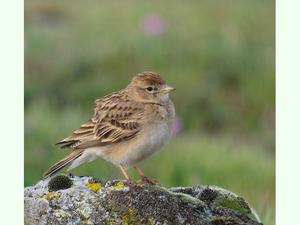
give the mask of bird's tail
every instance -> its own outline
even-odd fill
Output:
[[[71,163],[75,160],[81,156],[84,150],[85,149],[74,149],[73,151],[61,160],[51,167],[45,172],[43,176],[45,177],[50,175],[54,174],[66,166]]]

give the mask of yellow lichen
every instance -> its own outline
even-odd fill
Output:
[[[89,183],[85,185],[90,188],[95,192],[96,192],[100,189],[101,185],[100,183]]]
[[[123,215],[125,216],[122,216],[122,218],[126,225],[136,225],[137,223],[129,219],[127,215]],[[135,215],[134,210],[129,208],[128,210],[129,214],[129,218],[131,216],[134,216]]]
[[[72,188],[78,185],[73,185],[75,184],[71,185],[70,189],[71,188]]]
[[[136,223],[135,222],[130,220],[127,216],[128,215],[124,215],[123,217],[122,215],[122,218],[126,225],[136,225]]]
[[[115,187],[114,185],[114,189],[120,188],[124,188],[124,184],[120,182],[119,181]]]
[[[40,195],[37,195],[37,198],[40,198]]]
[[[61,208],[59,207],[54,207],[51,209],[56,210],[61,210]]]
[[[129,220],[127,216],[128,215],[124,215],[123,217],[122,215],[122,218],[126,225],[130,224],[129,223]]]
[[[46,198],[48,201],[49,197],[50,196],[54,193],[52,192],[50,192],[45,196],[45,200]]]
[[[129,208],[128,210],[130,215],[134,216],[135,215],[134,210],[133,210]]]
[[[55,196],[55,199],[59,199],[60,197],[59,196]]]

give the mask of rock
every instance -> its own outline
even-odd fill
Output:
[[[27,225],[86,224],[185,224],[261,224],[258,215],[254,210],[245,200],[226,190],[215,186],[209,186],[199,185],[192,187],[178,187],[168,189],[156,186],[150,186],[149,188],[145,185],[139,186],[117,180],[105,182],[92,177],[74,177],[72,175],[49,178],[39,181],[32,186],[24,188],[24,200],[25,204],[24,208],[25,220]],[[51,190],[58,190],[49,193],[49,185]]]

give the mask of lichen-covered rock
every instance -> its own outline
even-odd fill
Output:
[[[43,225],[68,224],[68,225],[77,224],[186,224],[259,224],[260,220],[257,214],[245,200],[230,192],[224,189],[213,186],[180,187],[167,189],[156,186],[138,186],[118,181],[112,181],[104,182],[92,177],[78,177],[68,176],[73,184],[70,188],[65,189],[65,183],[59,186],[60,182],[54,185],[56,191],[50,191],[48,186],[51,178],[44,179],[29,187],[26,187],[24,191],[25,213],[26,225],[33,225],[38,224]]]

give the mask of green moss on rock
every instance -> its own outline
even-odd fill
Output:
[[[226,207],[237,211],[243,214],[248,216],[252,219],[256,220],[255,216],[253,215],[248,203],[242,198],[231,195],[226,195],[228,196],[220,196],[214,201],[213,205],[213,209],[215,209],[215,207],[220,206]]]
[[[72,180],[68,177],[70,176],[62,175],[57,175],[50,180],[48,184],[48,188],[50,192],[70,188],[73,184]]]

